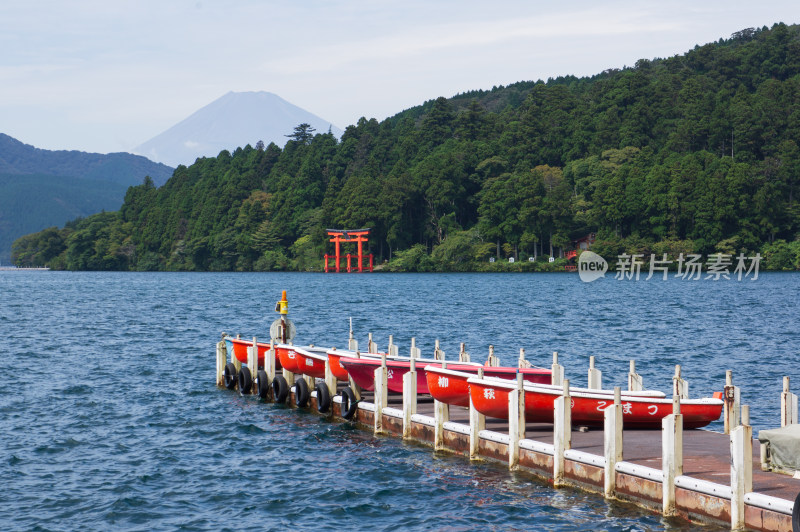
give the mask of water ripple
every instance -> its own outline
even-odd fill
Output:
[[[559,490],[495,464],[476,464],[391,438],[376,438],[353,427],[214,387],[214,345],[222,331],[262,336],[275,316],[273,304],[283,289],[289,290],[291,316],[304,342],[342,346],[346,342],[351,315],[357,339],[363,346],[370,331],[382,348],[390,336],[405,354],[413,336],[425,355],[431,355],[436,338],[451,358],[465,341],[473,360],[484,361],[491,343],[504,363],[514,363],[522,346],[532,362],[548,367],[556,350],[572,382],[585,383],[589,355],[595,355],[606,386],[625,385],[629,359],[634,358],[647,386],[669,391],[675,364],[681,364],[693,397],[722,389],[726,369],[732,369],[757,429],[777,425],[782,375],[800,383],[800,332],[797,297],[800,274],[762,274],[757,282],[618,282],[606,279],[587,285],[570,275],[399,275],[48,273],[0,273],[0,320],[7,343],[0,367],[6,377],[0,395],[0,447],[4,465],[0,470],[0,507],[15,509],[0,515],[0,529],[53,531],[81,529],[172,530],[310,529],[327,530],[368,526],[370,530],[691,530],[690,526],[571,489]]]

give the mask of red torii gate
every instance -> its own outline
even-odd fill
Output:
[[[325,262],[324,271],[327,273],[331,271],[329,259],[335,259],[335,268],[333,269],[336,273],[340,273],[340,244],[346,242],[356,242],[358,251],[357,257],[357,270],[360,274],[364,271],[363,258],[363,244],[368,242],[367,236],[370,232],[371,228],[354,230],[327,229],[327,235],[333,237],[329,240],[335,244],[335,255],[324,254]],[[347,253],[347,273],[354,271],[351,262],[352,254]],[[373,255],[369,253],[369,272],[373,272]]]

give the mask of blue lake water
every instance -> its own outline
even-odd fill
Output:
[[[407,274],[377,275],[0,272],[0,335],[4,341],[0,403],[0,530],[137,530],[344,529],[364,526],[377,530],[690,530],[691,526],[572,489],[556,490],[523,474],[512,474],[499,464],[479,464],[391,438],[376,438],[347,424],[328,422],[313,414],[264,403],[214,386],[215,346],[221,331],[265,338],[281,290],[287,289],[298,342],[345,347],[350,316],[359,342],[365,346],[369,331],[383,348],[390,333],[406,353],[412,336],[428,356],[437,337],[451,359],[464,341],[474,360],[485,360],[490,343],[505,363],[514,363],[521,346],[533,362],[548,366],[557,350],[572,382],[585,384],[589,355],[595,355],[606,386],[625,385],[629,359],[634,358],[647,386],[670,393],[674,364],[681,364],[693,398],[723,389],[726,368],[732,370],[756,429],[778,426],[781,377],[791,376],[795,393],[800,391],[800,274],[761,273],[757,281],[617,281],[607,278],[587,285],[571,274]]]

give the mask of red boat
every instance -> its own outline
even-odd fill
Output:
[[[293,361],[296,365],[296,370],[291,370],[295,373],[298,373],[321,379],[325,379],[325,363],[329,358],[327,352],[330,350],[313,347],[294,347],[292,351],[294,355]]]
[[[484,376],[509,379],[516,378],[517,372],[521,372],[527,382],[536,383],[551,382],[551,370],[539,368],[522,368],[483,366],[478,363],[453,362],[447,364],[447,369],[475,376],[480,368],[484,368]],[[364,390],[372,390],[374,385],[374,371],[383,364],[380,358],[354,358],[342,357],[339,362],[358,385]],[[403,393],[403,375],[410,370],[410,359],[406,358],[387,359],[387,387],[390,392]],[[442,362],[437,360],[429,359],[416,359],[417,375],[417,394],[430,394],[426,372],[426,367],[441,368]]]
[[[327,348],[320,348],[312,346],[296,346],[285,344],[275,344],[277,358],[280,362],[281,367],[298,374],[307,374],[316,377],[324,378],[324,364]]]
[[[230,359],[231,351],[238,361],[247,364],[247,348],[252,346],[252,341],[226,336],[224,339],[229,357]],[[270,343],[257,343],[258,359],[258,365],[263,366],[264,360],[264,356],[270,347]],[[278,357],[276,357],[276,369],[280,369],[281,367]]]
[[[672,413],[672,399],[664,397],[664,393],[651,391],[637,392],[625,391],[622,396],[623,422],[626,428],[661,428],[661,419]],[[489,417],[504,419],[508,419],[508,393],[516,387],[515,383],[496,379],[479,379],[474,377],[468,379],[469,391],[473,404],[479,412]],[[572,401],[572,425],[602,426],[604,421],[604,409],[613,404],[613,392],[608,390],[596,390],[571,388],[570,393]],[[555,399],[562,395],[562,388],[557,386],[525,384],[525,417],[527,422],[553,423]],[[720,393],[715,393],[713,398],[691,399],[683,399],[680,404],[684,428],[688,429],[704,427],[720,417],[723,405]]]
[[[345,357],[350,358],[356,358],[356,352],[347,350],[336,350],[335,348],[327,351],[327,355],[332,374],[340,381],[347,381],[349,377],[348,371],[342,366],[340,360]],[[380,358],[380,354],[369,353],[360,355],[369,358],[376,357]]]

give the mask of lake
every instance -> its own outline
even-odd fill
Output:
[[[791,376],[794,392],[800,391],[800,273],[760,273],[758,280],[602,280],[583,284],[575,274],[442,274],[142,273],[0,272],[0,331],[7,347],[0,363],[5,377],[0,396],[2,466],[0,470],[0,528],[7,530],[123,529],[128,530],[340,529],[364,526],[376,530],[690,530],[691,526],[572,489],[555,490],[525,474],[509,473],[501,464],[477,463],[391,438],[377,438],[346,423],[331,423],[313,414],[263,402],[215,387],[215,343],[223,332],[266,339],[281,290],[288,290],[290,317],[299,329],[296,342],[346,347],[350,317],[357,340],[365,347],[369,332],[383,349],[391,333],[405,355],[413,336],[426,357],[431,356],[436,338],[452,360],[464,341],[473,360],[485,361],[490,343],[505,364],[514,364],[521,346],[531,362],[548,367],[556,350],[572,383],[585,385],[590,354],[595,356],[606,387],[626,385],[629,359],[634,358],[646,386],[670,393],[674,364],[681,364],[693,398],[723,390],[726,369],[731,369],[756,430],[778,426],[782,376]]]

